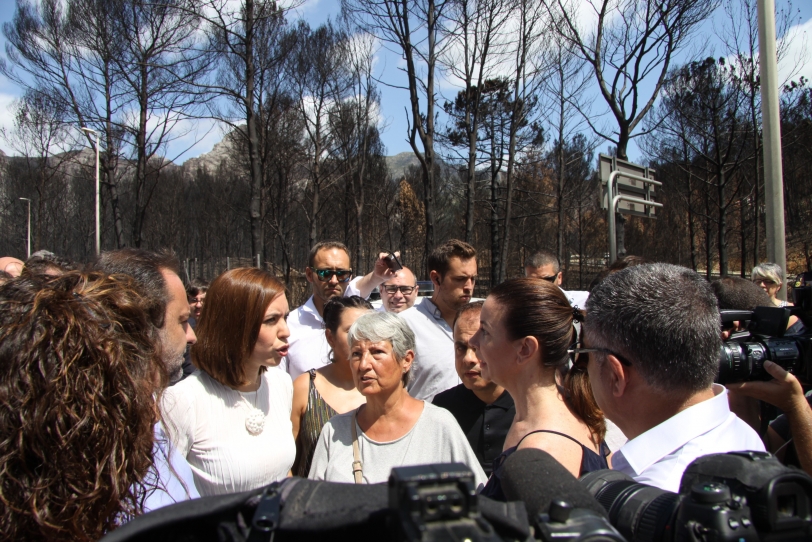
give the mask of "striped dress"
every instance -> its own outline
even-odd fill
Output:
[[[337,412],[325,402],[317,390],[314,384],[316,373],[315,369],[309,370],[310,378],[309,390],[307,407],[301,418],[299,431],[296,443],[297,453],[293,468],[293,474],[302,477],[307,477],[322,428]]]

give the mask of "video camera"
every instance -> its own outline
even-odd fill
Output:
[[[812,478],[800,470],[785,466],[767,452],[732,452],[725,454],[714,454],[698,458],[683,473],[679,494],[638,483],[622,473],[610,470],[597,471],[584,475],[580,480],[608,512],[610,521],[629,542],[648,540],[690,540],[737,541],[810,540],[812,536]]]
[[[247,493],[202,498],[169,506],[134,519],[106,536],[101,542],[270,542],[331,540],[374,541],[384,540],[413,541],[530,542],[536,540],[547,541],[633,542],[647,540],[742,540],[809,540],[812,536],[812,478],[799,470],[783,466],[769,454],[758,452],[715,454],[696,459],[684,473],[679,494],[638,483],[615,470],[595,471],[577,480],[547,453],[536,449],[517,450],[505,464],[505,492],[514,502],[498,502],[476,494],[473,473],[463,464],[441,464],[394,468],[387,484],[362,485],[321,482],[294,477]]]
[[[768,380],[772,378],[763,368],[764,361],[768,360],[776,363],[805,382],[812,382],[812,335],[784,336],[790,316],[795,313],[805,317],[805,309],[801,307],[791,309],[787,307],[757,307],[752,311],[726,310],[719,311],[723,326],[735,321],[746,323],[746,331],[732,334],[729,340],[723,342],[719,359],[719,372],[716,381],[722,384],[756,380]]]

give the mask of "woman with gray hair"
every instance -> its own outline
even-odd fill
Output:
[[[783,281],[783,269],[777,264],[768,262],[757,265],[753,269],[751,275],[751,280],[765,291],[770,297],[771,302],[778,307],[789,307],[794,304],[783,300],[777,299],[776,295],[781,288]],[[784,335],[796,335],[805,333],[806,329],[802,321],[796,316],[792,315],[789,320],[787,330]]]
[[[774,305],[780,307],[791,306],[792,304],[776,298],[776,294],[780,289],[783,283],[783,271],[781,267],[774,263],[767,262],[758,265],[753,268],[751,275],[751,280],[765,291],[769,295],[771,300]]]
[[[361,484],[386,482],[393,467],[450,462],[463,462],[473,471],[477,486],[487,481],[485,475],[464,434],[453,416],[446,410],[411,397],[406,389],[414,356],[415,336],[405,321],[394,313],[376,312],[360,316],[349,330],[350,364],[356,389],[366,397],[366,404],[351,412],[334,416],[323,427],[309,473],[310,479]]]

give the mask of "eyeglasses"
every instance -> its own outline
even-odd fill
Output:
[[[557,278],[557,274],[553,274],[555,275],[547,276],[538,276],[534,277],[536,278],[547,281],[553,283],[555,282]]]
[[[758,285],[763,285],[768,287],[773,286],[777,284],[776,282],[770,279],[754,278],[756,279],[752,279],[752,282]]]
[[[393,295],[400,291],[404,295],[409,295],[415,290],[416,286],[402,286],[390,285],[386,285],[381,288],[388,294]]]
[[[350,281],[352,274],[352,269],[314,269],[313,271],[320,281],[327,282],[335,275],[338,281],[342,283]]]
[[[593,352],[599,352],[615,356],[624,366],[632,367],[632,363],[622,356],[611,350],[604,348],[587,348],[579,347],[577,346],[583,343],[577,342],[570,346],[567,351],[571,358],[573,364],[577,363],[580,354],[587,354]]]
[[[189,298],[188,302],[190,305],[193,304],[201,304],[201,306],[204,302],[204,298]]]

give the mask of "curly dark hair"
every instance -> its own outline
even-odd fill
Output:
[[[133,280],[123,275],[69,272],[59,277],[19,277],[0,286],[0,530],[8,540],[95,540],[142,510],[144,497],[151,488],[143,481],[152,463],[153,428],[158,416],[154,395],[167,380],[155,351],[153,327],[149,325],[146,301],[137,293]]]

